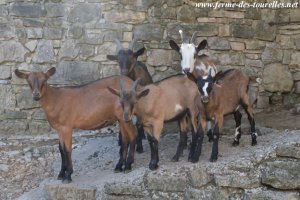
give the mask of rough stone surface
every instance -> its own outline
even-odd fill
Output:
[[[11,41],[1,41],[0,44],[0,63],[7,61],[23,62],[25,58],[26,57],[24,57],[27,51],[26,50],[19,42]]]
[[[280,50],[280,46],[274,43],[269,43],[271,44],[267,44],[265,49],[262,54],[262,60],[264,64],[273,63],[277,62],[281,63],[281,62],[283,58],[283,53],[281,49]]]
[[[135,37],[139,38],[143,40],[152,40],[150,39],[160,40],[164,37],[163,36],[164,33],[162,28],[161,25],[157,24],[144,24],[140,25],[136,25],[134,28],[134,33]]]
[[[38,43],[36,52],[32,59],[33,62],[36,63],[54,63],[56,61],[54,53],[53,45],[52,41],[48,40],[42,40]]]
[[[95,20],[101,15],[101,9],[99,5],[100,4],[78,4],[71,10],[69,15],[68,18],[70,22],[85,23]]]
[[[167,66],[171,64],[172,62],[172,51],[168,50],[153,50],[150,54],[147,60],[147,62],[149,65],[156,66],[167,65]]]
[[[286,160],[282,160],[271,162],[267,162],[263,165],[262,172],[262,184],[263,184],[279,189],[296,189],[296,190],[300,188],[300,171],[299,173],[300,162],[298,161]]]
[[[286,66],[279,64],[270,64],[266,66],[265,66],[263,74],[263,80],[264,86],[267,91],[274,92],[290,92],[293,86],[292,74],[289,72],[287,66]]]

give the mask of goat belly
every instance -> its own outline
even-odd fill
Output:
[[[168,122],[177,121],[183,117],[187,114],[187,110],[183,110],[182,112],[177,113],[172,117],[168,119],[165,119],[165,122]]]

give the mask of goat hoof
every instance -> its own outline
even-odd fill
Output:
[[[217,160],[217,158],[210,158],[210,162],[216,162]]]
[[[170,160],[173,162],[178,162],[179,161],[179,157],[175,155],[176,156],[172,156],[174,157]]]
[[[117,165],[114,170],[115,173],[119,173],[123,171],[123,170],[121,165]]]
[[[250,145],[254,146],[257,145],[257,141],[256,140],[252,141],[252,144]]]
[[[197,163],[199,160],[200,159],[194,156],[191,157],[191,159],[190,157],[188,161],[193,163]]]
[[[234,143],[233,141],[232,146],[236,147],[237,146],[239,145],[239,141],[235,141],[234,139]]]
[[[57,180],[63,180],[65,176],[65,174],[63,173],[59,173],[58,178],[57,176]]]
[[[143,150],[143,146],[140,147],[137,147],[136,150],[136,152],[141,153],[145,152]]]
[[[149,169],[152,170],[156,170],[158,167],[158,165],[156,164],[149,164]]]
[[[63,185],[64,184],[67,184],[72,182],[72,179],[70,178],[66,178],[62,180]]]

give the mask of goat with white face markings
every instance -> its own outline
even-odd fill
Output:
[[[120,101],[122,105],[124,114],[125,121],[129,121],[134,114],[140,119],[148,136],[148,140],[151,148],[151,160],[148,167],[152,170],[157,169],[159,160],[158,151],[158,142],[159,142],[164,122],[168,121],[179,120],[181,133],[182,129],[186,124],[186,115],[188,115],[192,125],[193,131],[193,141],[188,159],[192,162],[197,162],[200,155],[195,155],[194,152],[200,154],[199,147],[194,145],[199,140],[203,140],[203,133],[199,133],[198,124],[197,124],[200,111],[200,93],[196,85],[184,75],[176,75],[146,86],[140,89],[136,89],[138,83],[136,80],[131,90],[125,90],[121,83],[120,90],[109,87],[110,91],[114,94],[120,97]],[[180,146],[177,150],[175,157],[181,152],[184,144],[182,142]]]
[[[257,145],[257,135],[255,127],[254,115],[247,91],[248,90],[249,78],[245,75],[239,70],[227,70],[220,76],[217,75],[218,79],[221,79],[221,83],[217,84],[213,79],[210,72],[207,79],[203,79],[202,77],[196,78],[190,73],[187,74],[189,78],[197,83],[199,90],[202,95],[201,97],[201,101],[205,109],[201,111],[207,114],[207,116],[215,121],[215,124],[213,134],[213,143],[211,156],[210,161],[215,162],[218,157],[218,151],[219,129],[222,129],[223,126],[224,116],[235,112],[240,105],[243,107],[247,114],[250,125],[250,130],[252,141],[252,146]],[[237,125],[235,137],[233,144],[233,146],[239,145],[239,140],[241,136],[240,130],[240,126]],[[206,126],[206,119],[201,119],[202,128]],[[236,123],[240,123],[241,116],[236,119]]]

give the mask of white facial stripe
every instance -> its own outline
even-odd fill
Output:
[[[175,107],[175,112],[181,111],[183,108],[180,104],[176,104]]]
[[[203,89],[204,95],[204,96],[208,96],[207,90],[208,84],[208,82],[205,82],[205,83],[202,89]]]
[[[185,43],[181,45],[180,53],[181,51],[182,57],[181,64],[182,70],[190,68],[190,72],[192,72],[194,69],[194,64],[195,60],[194,56],[195,52],[195,48],[194,44],[185,44]]]

